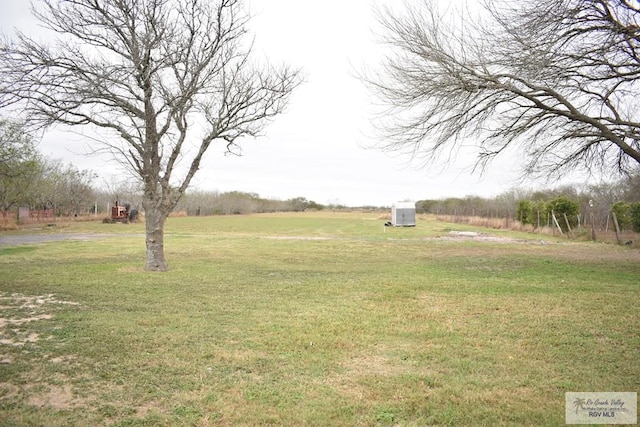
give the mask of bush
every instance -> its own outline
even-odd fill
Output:
[[[571,199],[566,196],[560,196],[546,203],[546,212],[554,214],[560,226],[563,231],[568,231],[567,225],[564,216],[566,215],[570,226],[574,228],[577,224],[578,216],[580,209],[579,202]]]
[[[533,220],[531,213],[532,213],[533,205],[531,201],[527,200],[521,200],[517,202],[516,213],[516,219],[524,225],[529,224],[533,224],[532,220]]]
[[[540,201],[520,200],[517,205],[516,210],[516,219],[521,222],[522,225],[530,225],[534,226],[534,228],[545,224],[540,224],[540,215],[545,215],[545,208],[544,203]]]
[[[611,212],[615,214],[618,224],[621,229],[627,229],[631,223],[630,210],[630,204],[625,202],[619,201],[612,205]]]
[[[634,232],[640,232],[640,202],[636,202],[636,203],[631,204],[629,210],[629,217],[630,223]]]

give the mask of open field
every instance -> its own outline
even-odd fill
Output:
[[[376,213],[318,213],[186,218],[170,218],[167,223],[166,250],[171,272],[144,273],[144,226],[85,222],[31,232],[89,238],[0,247],[0,425],[93,426],[326,425],[472,425],[555,426],[563,424],[565,391],[640,391],[640,250],[629,247],[561,240],[546,236],[481,229],[422,218],[415,228],[384,228]]]

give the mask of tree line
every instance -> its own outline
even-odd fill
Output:
[[[0,211],[6,212],[22,206],[26,206],[37,210],[48,210],[66,215],[77,214],[86,209],[87,200],[95,200],[95,192],[92,186],[92,180],[96,177],[92,172],[79,169],[72,165],[49,159],[41,155],[37,150],[32,138],[28,135],[18,123],[3,119],[0,122]]]
[[[110,209],[116,202],[122,205],[127,204],[142,212],[143,186],[135,180],[112,183],[98,183],[96,174],[89,170],[82,170],[71,164],[66,164],[61,161],[48,158],[39,153],[33,139],[18,122],[0,118],[0,212],[16,211],[20,207],[27,207],[35,211],[45,211],[52,216],[65,216],[110,215]],[[325,206],[302,197],[280,200],[262,198],[258,194],[234,191],[226,192],[193,190],[187,192],[179,201],[173,210],[190,216],[201,215],[219,215],[290,211],[321,210]]]
[[[614,182],[594,185],[578,186],[567,185],[551,189],[512,189],[492,199],[470,196],[463,198],[448,198],[436,200],[421,200],[416,203],[417,212],[451,216],[494,218],[502,218],[518,221],[524,225],[530,225],[534,228],[545,227],[554,227],[553,214],[557,217],[559,226],[564,230],[575,225],[593,223],[595,227],[601,229],[612,228],[612,212],[615,214],[621,228],[640,232],[640,174],[636,174]]]
[[[97,175],[89,170],[82,170],[73,165],[50,159],[39,153],[33,140],[18,123],[0,119],[0,212],[15,211],[20,207],[46,211],[55,216],[108,216],[111,208],[116,202],[142,211],[143,186],[134,180],[112,183],[96,183]],[[553,226],[551,215],[556,213],[561,227],[593,222],[599,228],[606,228],[614,212],[621,228],[640,230],[640,173],[615,182],[586,186],[565,186],[554,189],[512,189],[493,198],[470,196],[462,198],[426,199],[416,202],[417,213],[489,218],[506,218],[536,227]],[[285,200],[264,198],[255,193],[235,191],[226,192],[195,190],[188,190],[175,206],[172,212],[190,216],[223,215],[280,212],[300,212],[309,210],[346,209],[345,206],[321,204],[301,196]],[[388,207],[367,205],[367,209],[383,209]]]

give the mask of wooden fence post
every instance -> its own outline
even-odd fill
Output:
[[[563,233],[555,215],[554,211],[552,209],[551,214],[552,218],[554,223],[558,229],[561,235],[563,235]]]
[[[565,221],[566,224],[568,228],[568,233],[567,233],[570,238],[573,238],[572,230],[567,216],[566,213],[563,213],[563,214]]]

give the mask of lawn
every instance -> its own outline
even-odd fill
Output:
[[[0,425],[86,426],[331,425],[471,425],[556,426],[564,423],[566,391],[638,391],[640,387],[640,250],[629,247],[561,240],[546,236],[480,229],[422,218],[415,228],[385,228],[377,213],[326,213],[170,218],[166,227],[166,252],[171,270],[166,273],[144,273],[144,225],[77,223],[56,227],[47,233],[113,233],[117,236],[0,247]],[[450,232],[476,230],[488,235],[476,236]]]

